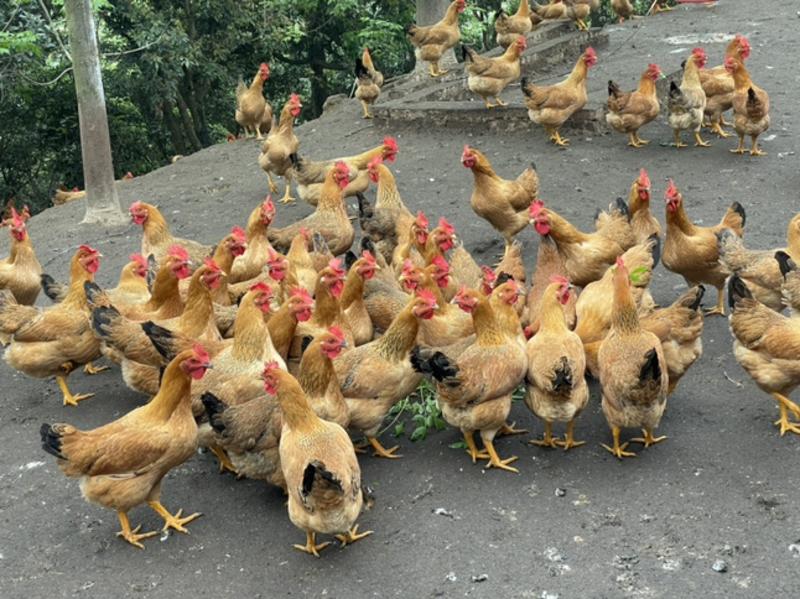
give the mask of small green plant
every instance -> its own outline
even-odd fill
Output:
[[[406,421],[399,419],[406,414],[411,414],[411,422],[414,427],[408,438],[413,442],[424,440],[431,431],[443,430],[446,426],[441,414],[441,410],[437,402],[435,388],[425,379],[413,393],[393,406],[390,412],[392,420],[382,432],[392,429],[393,435],[399,438],[406,434]]]

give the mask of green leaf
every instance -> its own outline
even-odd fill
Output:
[[[466,443],[462,440],[463,441],[458,441],[453,443],[449,445],[449,448],[454,449],[467,449],[467,447]]]
[[[649,272],[649,269],[645,266],[639,266],[630,272],[629,274],[631,282],[635,284],[638,284],[642,282],[645,274]]]
[[[394,428],[394,436],[397,437],[401,437],[404,435],[405,431],[405,423],[401,422],[397,424],[396,424]]]
[[[425,439],[427,435],[427,429],[423,426],[419,426],[413,431],[410,437],[410,441],[414,442]]]

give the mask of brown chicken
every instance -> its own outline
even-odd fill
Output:
[[[467,84],[469,89],[483,100],[487,108],[508,105],[498,97],[509,84],[519,79],[521,71],[520,57],[527,47],[526,37],[519,35],[514,43],[509,46],[501,56],[489,58],[484,57],[466,45],[462,45],[462,55],[467,75]],[[494,98],[494,105],[488,100]]]
[[[607,106],[609,111],[606,115],[606,122],[617,131],[628,135],[628,145],[637,148],[649,143],[650,141],[641,139],[638,134],[639,129],[654,120],[660,112],[660,105],[656,91],[656,81],[663,76],[657,64],[649,64],[647,70],[642,74],[638,88],[631,92],[622,92],[617,84],[612,81],[608,82],[608,97]]]
[[[743,236],[746,217],[745,209],[738,202],[734,202],[727,210],[720,224],[712,227],[701,227],[694,224],[689,220],[684,207],[682,195],[671,179],[665,194],[667,230],[662,259],[664,267],[684,277],[689,286],[694,286],[702,283],[714,286],[718,290],[717,305],[706,314],[724,315],[724,299],[723,288],[728,273],[720,262],[716,235],[729,228],[735,235]]]
[[[0,294],[0,320],[3,334],[13,335],[11,343],[4,353],[4,360],[13,368],[35,378],[48,378],[53,376],[62,392],[64,405],[77,406],[78,402],[93,396],[95,394],[71,394],[65,378],[80,365],[88,365],[100,356],[100,344],[92,333],[84,288],[84,283],[93,281],[94,275],[99,268],[101,253],[86,245],[81,245],[73,256],[70,266],[71,275],[69,292],[62,302],[43,310],[32,306],[20,306],[8,295]],[[101,371],[90,368],[86,372],[94,373]]]
[[[271,128],[269,133],[261,148],[261,153],[258,159],[259,166],[266,172],[271,193],[277,193],[277,187],[272,176],[282,176],[285,181],[285,192],[280,201],[286,204],[295,201],[291,194],[292,164],[290,156],[299,150],[299,141],[294,132],[294,120],[299,117],[302,110],[302,104],[299,96],[293,93],[282,108],[277,125]]]
[[[231,306],[231,300],[228,288],[228,275],[231,271],[235,259],[246,252],[246,232],[240,227],[236,226],[216,245],[211,259],[219,268],[223,275],[220,279],[220,284],[213,290],[212,299],[218,306]],[[180,292],[185,297],[189,287],[189,280],[182,280],[179,286]]]
[[[420,322],[430,321],[439,306],[433,294],[423,289],[415,293],[382,336],[374,341],[345,352],[334,361],[337,377],[349,408],[350,427],[364,434],[377,457],[398,458],[396,446],[386,450],[377,438],[382,422],[393,406],[416,389],[422,376],[413,369],[410,354],[416,345]]]
[[[512,394],[524,379],[527,368],[527,360],[524,347],[504,329],[489,299],[477,291],[464,289],[453,299],[459,307],[472,315],[476,337],[475,342],[454,358],[440,351],[414,367],[435,379],[443,417],[452,426],[460,428],[474,464],[478,458],[489,458],[487,466],[515,472],[519,470],[509,465],[516,457],[501,460],[493,444],[494,436],[504,427],[510,411]],[[473,436],[474,431],[479,431],[486,451],[481,453],[476,447]]]
[[[245,137],[252,131],[258,140],[263,139],[263,134],[268,133],[272,120],[272,108],[263,95],[263,86],[269,77],[270,71],[268,63],[261,63],[260,67],[249,87],[240,79],[236,89],[236,99],[237,105],[235,115],[236,122],[244,129]]]
[[[788,431],[800,435],[800,424],[789,420],[790,412],[796,419],[800,419],[800,407],[787,397],[800,383],[800,325],[795,317],[787,317],[772,310],[754,299],[747,286],[737,274],[730,278],[728,285],[728,295],[731,312],[729,319],[731,331],[734,337],[733,351],[737,361],[748,373],[760,389],[769,394],[778,402],[781,417],[776,422],[782,436]]]
[[[133,223],[142,226],[143,232],[141,247],[141,254],[147,258],[152,254],[158,262],[166,255],[171,247],[175,245],[183,247],[188,253],[192,262],[200,263],[212,253],[214,247],[201,244],[196,241],[174,237],[170,232],[167,222],[157,207],[137,200],[129,208],[130,215]]]
[[[474,176],[474,186],[471,198],[471,205],[476,214],[488,221],[504,238],[507,247],[511,245],[515,236],[529,224],[529,210],[531,203],[537,198],[539,187],[539,180],[534,163],[514,180],[505,180],[497,175],[485,155],[478,150],[469,146],[465,146],[461,158],[462,165],[471,170]]]
[[[539,21],[551,21],[566,18],[568,15],[568,9],[563,0],[550,0],[548,4],[541,5],[534,1],[533,4],[533,10]]]
[[[732,108],[735,86],[733,78],[724,65],[707,69],[703,69],[699,71],[700,82],[707,99],[705,111],[705,117],[709,122],[711,130],[722,138],[731,136],[723,130],[721,126],[731,124],[724,121],[723,113]],[[725,57],[735,57],[743,62],[750,56],[751,48],[749,42],[744,36],[736,35],[726,48]]]
[[[785,251],[794,261],[800,261],[800,212],[791,219],[787,228],[787,247],[768,250],[753,250],[746,248],[742,239],[735,234],[724,230],[718,234],[718,242],[719,260],[728,272],[737,274],[744,282],[755,299],[777,311],[783,310],[783,304],[781,288],[784,282],[784,275],[775,257],[776,251]]]
[[[265,263],[268,259],[272,248],[267,237],[267,231],[275,216],[275,207],[271,196],[267,196],[265,200],[251,212],[247,223],[246,234],[246,247],[243,254],[235,258],[227,280],[231,284],[255,278],[262,273]]]
[[[304,228],[321,234],[327,243],[331,252],[335,255],[343,254],[351,247],[354,237],[354,229],[348,216],[344,202],[343,191],[348,183],[349,167],[343,162],[337,162],[335,166],[328,171],[318,204],[315,211],[310,215],[283,228],[270,228],[268,235],[269,241],[279,250],[284,250],[288,248],[293,238]]]
[[[675,82],[671,80],[668,96],[668,122],[674,133],[674,147],[679,148],[686,147],[681,138],[681,131],[690,130],[694,132],[695,146],[702,147],[710,147],[709,143],[705,142],[700,135],[707,99],[700,81],[699,73],[707,61],[707,56],[702,48],[695,48],[685,63],[682,80],[679,87]]]
[[[461,37],[458,20],[459,16],[466,8],[466,0],[452,0],[443,18],[438,22],[429,26],[419,26],[412,22],[406,29],[406,34],[410,42],[415,48],[415,58],[429,63],[430,77],[440,77],[449,71],[440,69],[439,62],[446,51],[456,46],[459,42]]]
[[[307,322],[312,316],[315,305],[313,298],[305,289],[295,287],[290,290],[281,306],[269,320],[268,326],[274,347],[286,362],[292,343],[295,337],[297,327],[300,322]]]
[[[551,279],[556,276],[566,278],[566,269],[563,258],[559,253],[555,243],[548,235],[540,238],[535,269],[531,286],[528,292],[525,310],[522,321],[526,325],[526,335],[532,336],[537,332],[540,324],[539,318],[542,300],[544,292],[551,283]],[[574,290],[569,295],[568,301],[562,305],[568,329],[574,329],[576,322],[576,316],[575,307],[578,295]]]
[[[531,444],[554,448],[560,446],[566,450],[583,445],[583,441],[574,441],[574,421],[588,403],[589,389],[584,376],[586,361],[581,338],[568,328],[563,306],[569,303],[571,294],[569,280],[555,275],[542,296],[538,332],[526,343],[527,369],[525,402],[537,417],[543,420],[545,428],[543,439],[530,441]],[[563,442],[552,436],[552,422],[567,422],[566,434]]]
[[[71,202],[77,200],[82,199],[86,197],[86,191],[74,186],[71,190],[67,190],[62,184],[54,193],[52,200],[53,204],[56,206]],[[116,184],[123,183],[131,180],[135,177],[132,172],[128,171],[119,179],[115,181]]]
[[[288,504],[289,516],[294,525],[306,532],[307,540],[305,545],[295,545],[295,548],[315,556],[330,543],[316,544],[316,534],[334,534],[342,544],[350,544],[370,535],[372,531],[358,532],[355,522],[364,508],[371,504],[368,491],[362,488],[360,470],[353,445],[346,431],[338,424],[321,419],[316,414],[297,380],[272,362],[266,365],[263,376],[267,394],[277,396],[283,422],[279,448],[281,466],[289,495]]]
[[[300,364],[297,379],[315,413],[324,420],[336,423],[346,429],[350,420],[349,409],[341,390],[333,362],[347,346],[344,333],[340,328],[333,326],[313,339],[307,338],[309,343],[304,350]]]
[[[621,428],[642,427],[643,437],[630,440],[643,443],[646,448],[667,438],[655,437],[652,432],[658,427],[666,405],[668,385],[667,368],[659,339],[652,333],[642,329],[631,291],[630,274],[621,258],[617,262],[614,278],[614,311],[611,331],[600,346],[598,357],[602,396],[601,407],[612,432],[613,446],[602,445],[619,459],[636,456],[633,452],[625,451],[629,442],[620,445]]]
[[[768,93],[753,83],[743,62],[729,56],[725,61],[725,68],[733,76],[735,88],[733,99],[734,121],[734,126],[739,138],[738,147],[731,151],[740,155],[745,153],[744,142],[745,135],[751,138],[750,156],[763,156],[767,153],[759,149],[757,139],[770,127],[770,117],[769,112],[770,106]]]
[[[368,119],[374,118],[370,112],[369,107],[377,101],[384,81],[383,74],[374,68],[369,48],[364,48],[363,52],[361,57],[356,59],[355,72],[357,84],[355,95],[362,105],[363,111],[363,118]]]
[[[635,15],[633,6],[630,0],[611,0],[610,4],[612,9],[618,18],[618,23],[622,23],[626,20],[631,19]]]
[[[356,258],[355,254],[348,252],[348,272],[345,282],[340,302],[346,319],[353,334],[354,342],[357,347],[372,340],[374,333],[374,328],[364,301],[364,290],[366,282],[373,278],[378,268],[374,257],[370,252],[365,250],[360,257]]]
[[[561,137],[559,131],[562,126],[571,116],[584,107],[588,99],[586,84],[586,80],[589,70],[597,61],[596,53],[593,48],[589,47],[582,53],[568,78],[558,84],[546,86],[537,86],[523,77],[521,84],[529,117],[533,122],[543,126],[551,141],[560,146],[568,146],[569,140]]]
[[[563,0],[567,8],[566,16],[575,22],[577,28],[580,31],[589,32],[589,27],[586,21],[590,14],[592,9],[591,3],[595,2],[599,2],[599,0]]]
[[[800,312],[800,271],[797,267],[797,263],[785,252],[779,251],[775,253],[775,258],[779,265],[780,270],[784,279],[782,287],[782,294],[785,305],[790,308],[791,316],[797,316]]]
[[[199,512],[183,517],[181,509],[174,515],[160,503],[161,481],[170,471],[191,458],[196,449],[197,426],[191,412],[189,398],[192,381],[201,379],[210,365],[207,353],[199,345],[178,355],[166,368],[160,389],[150,402],[103,426],[84,432],[68,424],[43,424],[40,431],[43,449],[58,458],[59,466],[66,476],[81,479],[81,492],[86,500],[116,511],[121,525],[119,536],[136,547],[144,549],[142,540],[157,535],[157,531],[139,533],[141,526],[131,527],[128,516],[130,510],[146,502],[164,521],[163,531],[171,529],[188,534],[185,525],[199,517]]]
[[[512,15],[507,14],[502,8],[495,14],[494,26],[496,34],[496,43],[506,49],[517,41],[518,36],[527,34],[532,28],[530,4],[528,0],[521,0],[516,12]]]
[[[8,258],[0,261],[0,290],[9,290],[18,304],[30,306],[34,304],[41,289],[40,281],[42,272],[41,266],[37,258],[26,226],[27,212],[18,213],[12,206],[10,217],[2,221],[1,226],[8,226],[11,238],[10,253]]]
[[[628,204],[631,216],[630,222],[636,243],[641,244],[655,235],[660,245],[661,233],[661,225],[651,212],[650,208],[651,190],[651,183],[647,171],[642,168],[638,177],[631,186],[628,199]],[[659,256],[655,256],[655,265],[657,265]]]

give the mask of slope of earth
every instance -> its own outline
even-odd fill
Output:
[[[364,479],[376,490],[377,506],[361,518],[362,529],[375,529],[375,535],[348,548],[330,547],[317,560],[290,549],[303,535],[290,524],[281,494],[260,484],[217,474],[213,458],[200,454],[165,478],[162,497],[167,508],[203,511],[204,517],[190,525],[191,536],[175,534],[149,540],[141,552],[113,537],[118,525],[114,513],[82,502],[76,481],[64,479],[53,460],[40,449],[38,430],[41,422],[67,421],[86,428],[105,423],[140,404],[143,399],[125,388],[116,369],[94,377],[72,376],[73,391],[98,393],[77,409],[63,408],[54,382],[27,379],[2,364],[3,408],[0,412],[1,597],[321,597],[686,597],[700,592],[714,597],[793,596],[800,557],[800,484],[793,472],[800,456],[800,438],[780,438],[772,424],[778,410],[735,363],[726,320],[714,317],[706,322],[703,357],[680,383],[658,431],[670,439],[621,464],[598,445],[610,439],[594,385],[590,405],[577,423],[577,433],[588,445],[568,453],[530,447],[527,435],[502,439],[497,445],[502,456],[518,454],[520,475],[484,470],[450,445],[461,438],[454,429],[438,432],[418,444],[399,439],[405,458],[393,462],[364,457]],[[663,217],[662,198],[666,178],[673,177],[684,194],[690,216],[706,225],[717,221],[733,199],[747,207],[747,244],[767,248],[783,245],[787,219],[798,210],[797,101],[800,90],[796,4],[790,0],[756,4],[743,0],[723,0],[714,8],[693,7],[622,26],[639,28],[635,49],[614,35],[604,71],[626,86],[634,83],[645,63],[657,61],[667,73],[676,70],[700,35],[745,33],[754,47],[748,66],[756,82],[772,94],[772,127],[764,139],[765,159],[729,155],[733,140],[714,140],[711,149],[662,147],[672,136],[662,119],[641,133],[654,143],[639,151],[627,148],[622,136],[574,136],[569,150],[551,148],[538,128],[502,135],[476,130],[379,129],[361,119],[356,101],[341,102],[320,119],[298,128],[302,152],[315,158],[352,154],[395,134],[402,150],[395,168],[402,195],[412,209],[448,217],[480,261],[493,261],[502,246],[488,225],[469,210],[471,177],[458,162],[465,142],[483,149],[503,176],[515,176],[533,159],[542,180],[542,197],[578,225],[589,228],[595,209],[626,193],[640,166],[648,167],[654,186],[654,212]],[[258,169],[255,141],[218,145],[128,183],[120,190],[124,206],[138,198],[160,205],[176,233],[212,244],[243,219],[266,192],[265,176]],[[63,279],[71,253],[79,243],[96,244],[106,256],[98,279],[109,285],[130,252],[139,250],[140,231],[134,225],[109,232],[78,225],[84,207],[78,203],[43,212],[32,220],[31,233],[46,270]],[[685,286],[680,278],[658,266],[652,292],[660,304],[670,303]],[[648,55],[648,35],[687,36],[671,55]],[[519,403],[511,416],[534,435],[542,428]],[[278,208],[279,226],[310,212],[308,205]],[[131,519],[149,531],[161,522],[148,509],[137,509]],[[521,233],[530,270],[537,243],[534,232]],[[724,43],[704,43],[714,65],[720,62]]]

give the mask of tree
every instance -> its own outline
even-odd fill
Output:
[[[450,3],[450,0],[416,0],[416,22],[418,25],[425,26],[433,24],[440,20],[444,15]]]
[[[78,109],[84,179],[87,193],[87,209],[83,222],[110,225],[122,224],[126,220],[120,208],[115,185],[108,123],[95,26],[93,17],[91,0],[66,0],[64,5],[70,42]]]

